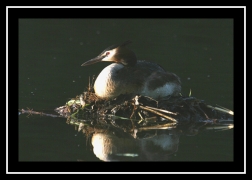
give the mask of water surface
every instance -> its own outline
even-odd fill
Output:
[[[82,63],[98,55],[102,50],[111,45],[129,40],[134,42],[129,46],[136,54],[138,59],[156,62],[169,71],[176,73],[181,78],[183,94],[189,94],[190,90],[193,96],[203,100],[211,105],[220,105],[229,109],[233,110],[233,19],[227,19],[19,19],[19,109],[29,107],[36,111],[53,112],[54,108],[64,105],[66,101],[85,91],[88,85],[88,77],[98,73],[109,64],[105,62],[86,67],[81,67]],[[19,115],[19,161],[100,161],[86,145],[89,141],[71,125],[66,124],[66,118],[55,118],[36,115],[31,116]],[[195,136],[184,136],[180,137],[179,149],[172,161],[233,161],[233,130],[227,131],[212,131],[203,132]]]

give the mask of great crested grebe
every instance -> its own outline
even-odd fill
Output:
[[[108,47],[100,54],[96,57],[82,64],[81,66],[85,66],[93,64],[98,62],[105,61],[110,61],[115,63],[109,65],[103,69],[95,81],[94,86],[95,94],[99,97],[103,99],[109,99],[114,98],[121,94],[125,94],[132,93],[138,95],[148,96],[156,99],[171,95],[176,97],[181,91],[181,83],[179,78],[176,74],[169,72],[165,71],[162,67],[155,63],[142,60],[137,60],[135,53],[126,47],[127,44],[131,43],[131,41],[126,41],[126,42]]]

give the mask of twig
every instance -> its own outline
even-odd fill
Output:
[[[207,105],[208,108],[210,108],[223,112],[227,113],[231,115],[234,115],[234,112],[230,110],[226,109],[222,109],[217,107],[212,107],[214,106]]]
[[[163,114],[154,110],[143,106],[139,106],[139,108],[140,108],[153,113],[163,117],[177,123],[177,120],[173,118]]]
[[[45,115],[43,116],[57,117],[62,117],[62,116],[50,114],[45,114],[47,113],[33,111],[33,110],[28,108],[28,110],[21,109],[22,114],[28,113],[29,115],[34,114],[38,114],[42,116]]]
[[[144,106],[146,107],[150,109],[151,109],[162,112],[170,114],[176,115],[179,113],[175,113],[170,111],[165,110],[152,107],[148,106]]]
[[[145,127],[141,127],[137,129],[141,131],[142,130],[157,129],[167,129],[173,127],[175,127],[176,123],[166,123],[168,124],[158,125],[151,126]]]

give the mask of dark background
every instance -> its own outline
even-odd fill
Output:
[[[213,105],[217,104],[233,110],[234,66],[234,18],[228,18],[124,18],[120,19],[108,18],[64,18],[38,18],[34,19],[22,17],[18,19],[18,95],[19,109],[28,107],[36,111],[53,112],[54,108],[64,105],[66,101],[85,91],[88,84],[88,76],[98,73],[110,63],[105,62],[86,67],[79,66],[84,62],[96,56],[104,49],[110,45],[132,39],[133,43],[129,46],[137,55],[138,59],[154,61],[169,71],[176,73],[181,78],[183,94],[188,94],[192,89],[192,96],[202,99],[208,104]],[[30,116],[20,115],[18,133],[19,137],[18,148],[18,161],[25,161],[98,161],[86,143],[86,138],[82,134],[77,132],[74,127],[65,123],[66,119],[58,118],[44,117],[37,115]],[[233,161],[233,130],[215,132],[204,132],[192,137],[184,136],[180,137],[180,145],[177,155],[172,161]]]
[[[210,104],[217,104],[233,110],[233,19],[19,19],[19,102],[20,107],[32,106],[37,109],[37,105],[27,100],[37,98],[44,100],[42,101],[37,100],[39,108],[44,108],[49,109],[63,103],[69,98],[81,93],[87,87],[89,75],[98,74],[108,63],[105,62],[86,67],[80,67],[82,63],[96,56],[104,49],[110,45],[128,40],[134,41],[129,47],[137,54],[138,59],[153,61],[161,65],[166,69],[177,74],[182,79],[182,88],[183,94],[189,94],[190,88],[192,91],[192,95],[205,100]]]

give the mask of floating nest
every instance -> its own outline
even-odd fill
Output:
[[[55,111],[64,117],[68,118],[67,122],[71,124],[81,125],[78,130],[85,129],[85,132],[92,132],[94,127],[110,126],[122,129],[125,132],[130,132],[134,134],[134,129],[141,130],[178,128],[189,134],[195,134],[200,128],[229,129],[233,127],[233,113],[232,111],[222,107],[215,107],[208,105],[202,100],[189,96],[177,96],[179,97],[168,96],[158,100],[156,100],[146,96],[138,96],[131,94],[121,95],[113,99],[101,99],[97,97],[92,89],[77,96],[66,103],[66,105],[56,108]]]

